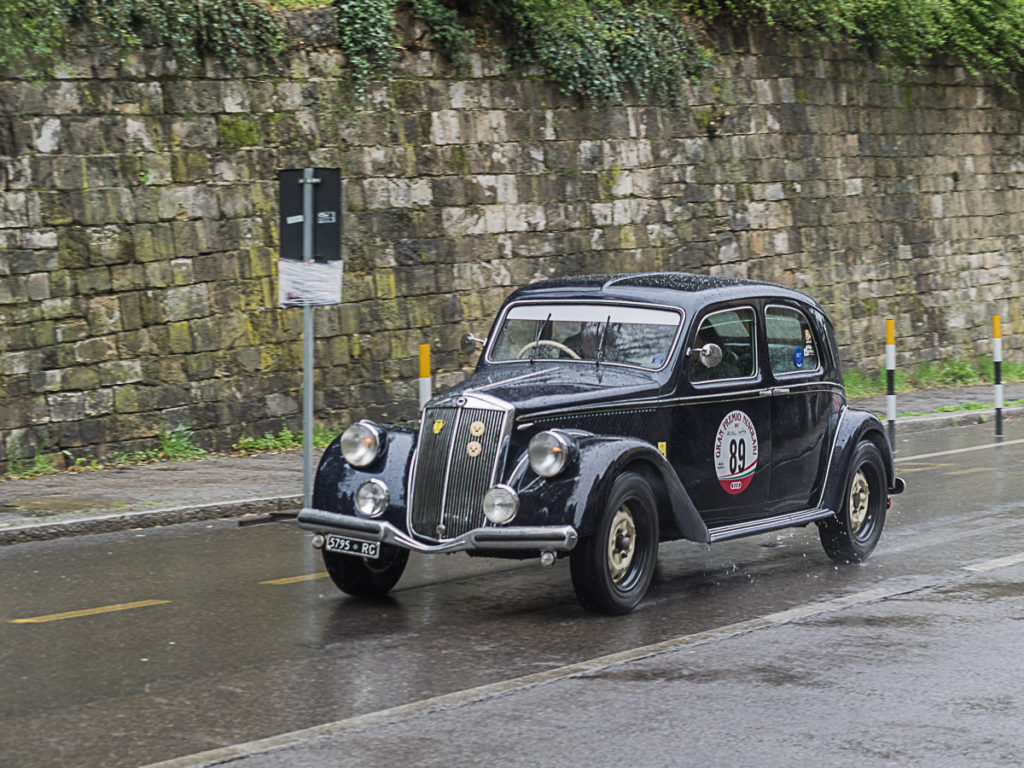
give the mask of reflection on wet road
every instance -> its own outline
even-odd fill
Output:
[[[534,562],[476,560],[465,556],[415,557],[398,587],[386,602],[363,602],[344,597],[330,583],[306,535],[285,524],[239,529],[228,521],[12,546],[0,550],[0,741],[0,763],[16,748],[19,766],[133,766],[265,737],[544,671],[875,589],[881,584],[938,580],[969,565],[1015,555],[1023,548],[1024,444],[1013,442],[1024,430],[1012,422],[1002,447],[961,451],[990,441],[991,426],[957,428],[899,443],[899,472],[908,478],[908,493],[897,498],[877,552],[864,566],[837,566],[824,558],[813,527],[704,547],[682,542],[662,546],[655,584],[637,613],[621,618],[592,617],[577,606],[565,562],[545,570]]]

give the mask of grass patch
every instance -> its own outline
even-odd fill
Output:
[[[278,433],[266,432],[260,437],[242,437],[232,445],[232,452],[248,455],[259,453],[288,451],[302,449],[303,441],[303,431],[295,432],[284,426]],[[313,431],[313,447],[321,449],[326,448],[334,439],[339,430],[331,426],[315,425]]]
[[[897,394],[922,390],[952,388],[994,383],[994,365],[991,359],[985,358],[977,360],[956,357],[952,357],[940,362],[922,362],[909,371],[897,369],[895,373],[895,387]],[[886,394],[886,373],[883,369],[872,375],[867,375],[851,369],[844,377],[848,399],[859,399]],[[1009,383],[1024,381],[1024,364],[1004,361],[1002,365],[1002,382]]]
[[[148,450],[114,454],[114,464],[132,464],[147,463],[155,461],[181,461],[194,460],[207,455],[207,451],[194,444],[194,434],[190,428],[182,425],[173,429],[162,427],[157,436],[157,447]]]
[[[56,464],[56,457],[51,454],[35,454],[31,459],[23,458],[13,458],[8,461],[6,473],[9,477],[17,479],[26,479],[54,474],[59,471]]]
[[[962,404],[954,406],[941,406],[936,409],[936,412],[943,413],[962,411],[982,410],[991,408],[994,406],[978,403],[973,401],[969,401]]]

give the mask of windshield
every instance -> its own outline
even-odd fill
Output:
[[[501,362],[533,359],[579,361],[636,366],[653,370],[661,369],[668,363],[682,320],[682,313],[677,311],[638,307],[580,303],[576,304],[534,304],[513,306],[506,314],[489,352],[490,362]]]

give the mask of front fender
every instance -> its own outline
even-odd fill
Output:
[[[387,486],[390,494],[390,504],[380,519],[404,528],[405,524],[406,495],[417,433],[408,428],[390,425],[379,425],[384,435],[383,448],[378,457],[369,466],[360,468],[353,467],[343,458],[340,448],[340,436],[336,438],[322,454],[314,480],[313,493],[313,508],[350,515],[357,515],[354,500],[355,492],[361,484],[371,478],[381,479]]]
[[[677,536],[700,542],[710,541],[707,528],[674,470],[661,453],[648,442],[634,438],[574,434],[578,452],[573,463],[562,475],[548,479],[539,477],[530,470],[525,459],[520,460],[508,482],[519,493],[521,509],[526,522],[539,525],[572,524],[582,537],[593,533],[599,511],[604,507],[611,485],[615,478],[629,467],[641,468],[652,482],[659,505],[659,516],[662,528]]]
[[[822,497],[821,508],[837,511],[844,501],[847,470],[851,456],[861,440],[868,439],[875,443],[881,452],[887,473],[887,488],[890,494],[897,494],[903,491],[903,481],[896,477],[893,451],[884,428],[879,419],[869,412],[855,409],[845,408],[842,413],[838,427]]]

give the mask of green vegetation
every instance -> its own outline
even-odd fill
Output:
[[[0,0],[0,71],[19,74],[40,75],[49,71],[64,48],[72,42],[104,51],[115,60],[148,44],[167,47],[183,65],[197,65],[204,54],[210,54],[230,68],[238,67],[243,59],[274,60],[284,47],[279,24],[270,9],[260,0],[50,0]]]
[[[828,0],[690,0],[682,4],[697,17],[707,20],[721,19],[741,23],[759,23],[796,30],[808,41],[844,43],[871,55],[882,63],[898,68],[913,69],[931,57],[953,57],[974,73],[985,73],[1008,88],[1024,67],[1024,6],[1016,0],[845,0],[839,3]]]
[[[208,454],[205,450],[195,445],[193,431],[184,425],[172,429],[163,426],[157,434],[157,446],[147,450],[116,454],[114,458],[114,464],[133,464],[157,461],[184,461],[197,459]]]
[[[232,447],[232,453],[247,455],[258,453],[298,450],[302,448],[303,431],[295,432],[284,426],[278,433],[266,432],[262,436],[256,437],[242,436]],[[313,447],[320,449],[326,448],[338,434],[340,430],[330,427],[314,424],[313,435]]]
[[[682,13],[685,3],[659,2],[628,2],[624,0],[479,0],[472,4],[475,15],[493,20],[511,41],[514,59],[542,66],[549,78],[560,83],[564,92],[577,94],[590,101],[620,101],[627,90],[634,89],[650,96],[659,104],[675,104],[679,102],[685,84],[708,67],[708,53],[697,45]]]
[[[709,67],[710,51],[695,43],[707,23],[758,24],[791,29],[807,42],[847,44],[894,69],[914,69],[934,57],[953,57],[973,72],[986,74],[1010,89],[1024,67],[1024,5],[1018,0],[715,0],[47,0],[0,0],[0,71],[39,75],[48,71],[70,40],[120,57],[147,44],[167,47],[183,65],[196,64],[207,53],[234,69],[245,59],[271,63],[286,45],[274,11],[335,6],[338,16],[339,46],[345,53],[357,88],[389,70],[400,48],[395,32],[395,12],[407,10],[430,26],[432,46],[462,69],[478,39],[508,43],[515,60],[537,65],[564,90],[594,103],[620,101],[633,90],[660,104],[678,104],[686,83]],[[806,100],[806,92],[798,91],[797,101]]]
[[[8,462],[6,474],[11,477],[23,479],[53,474],[58,471],[54,455],[36,453],[31,460],[24,458],[11,458]]]
[[[898,394],[917,390],[951,388],[991,383],[994,381],[994,367],[991,359],[970,360],[965,358],[952,357],[940,362],[922,362],[909,372],[898,368],[895,373],[895,389]],[[860,399],[886,393],[886,372],[882,369],[872,376],[867,376],[853,369],[843,376],[849,399]],[[1019,363],[1004,361],[1002,365],[1002,382],[1007,383],[1024,381],[1024,363]]]

